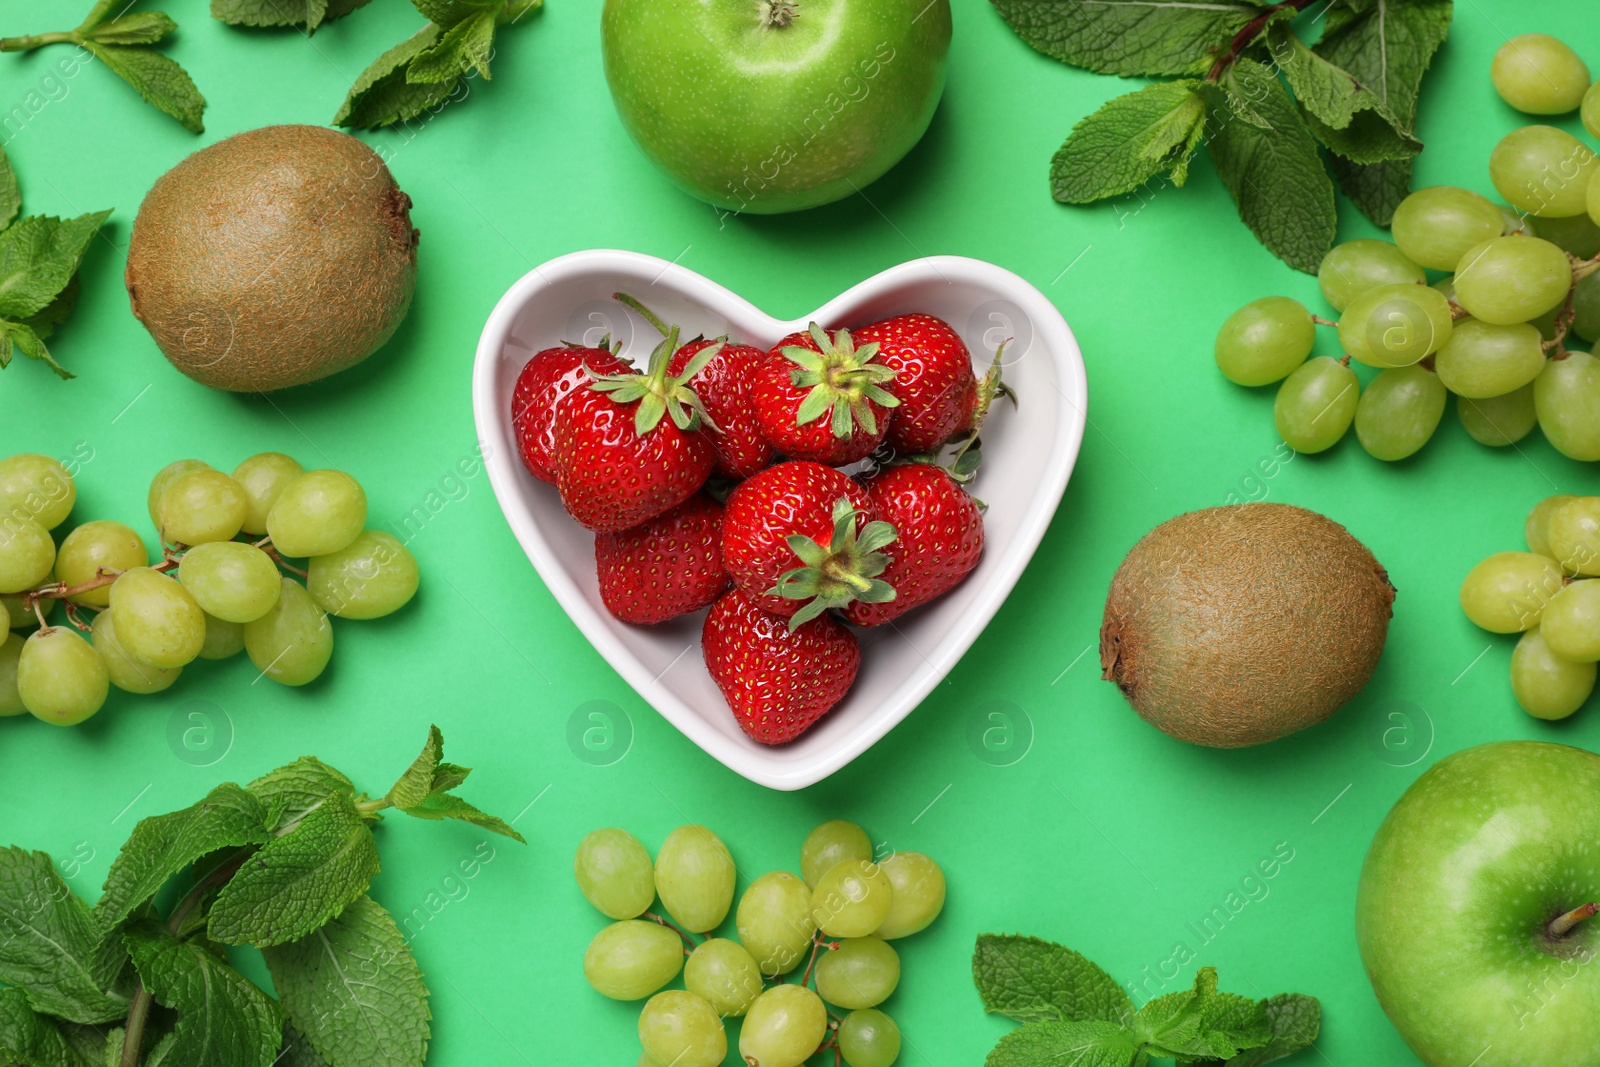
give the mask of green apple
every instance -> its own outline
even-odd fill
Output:
[[[916,144],[927,128],[942,92],[951,28],[950,0],[606,0],[601,21],[605,74],[624,126],[649,156],[684,190],[730,212],[775,213],[809,208],[846,197],[884,174]]]
[[[1478,746],[1440,760],[1407,790],[1379,828],[1360,875],[1356,938],[1379,1004],[1420,1059],[1432,1067],[1598,1067],[1600,1058],[1595,1020],[1600,1019],[1600,919],[1593,918],[1600,900],[1600,756],[1577,748],[1540,742],[1502,742]]]

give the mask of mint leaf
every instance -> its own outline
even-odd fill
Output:
[[[24,320],[40,312],[67,287],[78,267],[90,241],[111,211],[107,210],[64,220],[50,216],[29,216],[19,220],[0,232],[0,319]]]
[[[15,988],[0,989],[0,1062],[13,1062],[31,1067],[78,1067],[77,1057],[54,1024],[35,1013],[22,990]]]
[[[395,920],[378,904],[365,896],[357,898],[335,919],[299,940],[264,950],[276,990],[290,1019],[320,1057],[333,1067],[362,1067],[373,1063],[393,1067],[422,1067],[430,1034],[428,994],[419,969]]]
[[[86,32],[85,37],[103,43],[131,45],[136,44],[155,44],[176,29],[177,25],[169,16],[160,12],[133,12],[99,24]]]
[[[131,7],[137,0],[97,0],[84,20],[80,23],[75,32],[84,33],[101,23],[115,10],[120,13]]]
[[[44,362],[64,381],[75,377],[55,360],[37,333],[27,324],[0,321],[0,370],[8,365],[13,348],[29,358]]]
[[[464,767],[446,762],[441,762],[434,772],[430,792],[438,793],[451,791],[465,782],[472,772],[471,768]]]
[[[180,942],[154,925],[142,925],[129,930],[123,938],[142,983],[158,1003],[179,1013],[170,1048],[161,1060],[164,1067],[270,1067],[279,1051],[282,1018],[277,1003],[237,972],[226,959],[193,942]]]
[[[66,320],[75,304],[80,288],[78,275],[74,275],[65,288],[46,307],[36,314],[22,321],[40,340],[46,339]]]
[[[1371,164],[1361,164],[1334,155],[1329,158],[1329,165],[1341,191],[1376,225],[1388,227],[1399,204],[1411,192],[1413,160],[1394,160]]]
[[[424,17],[444,28],[448,28],[483,10],[496,11],[503,6],[505,0],[412,0],[414,6]]]
[[[1352,75],[1312,51],[1283,23],[1275,23],[1266,37],[1275,63],[1286,76],[1313,134],[1334,152],[1361,163],[1413,157],[1423,146],[1408,132],[1402,132],[1398,119],[1389,111],[1387,105]]]
[[[120,1052],[123,1041],[123,1027],[110,1028],[61,1022],[58,1028],[71,1052],[73,1067],[120,1067]]]
[[[525,839],[509,825],[499,818],[485,813],[463,799],[447,793],[434,793],[420,804],[404,810],[407,815],[426,820],[438,820],[447,819],[463,821],[524,843]]]
[[[1101,73],[1125,75],[1179,75],[1205,72],[1237,33],[1265,10],[1261,6],[1241,0],[1208,0],[1204,4],[1185,0],[1097,0],[1092,5],[1075,0],[991,0],[1000,15],[1023,40],[1038,51],[1069,64]]]
[[[1103,970],[1077,952],[1060,945],[1032,937],[987,934],[978,936],[972,964],[974,980],[987,1012],[1003,1014],[1023,1022],[1100,1020],[1122,1024],[1134,1015],[1132,1003],[1124,989]]]
[[[231,782],[215,787],[203,800],[183,810],[140,820],[111,866],[95,913],[101,930],[107,933],[122,923],[140,905],[154,896],[166,882],[184,868],[216,850],[266,842],[265,812],[259,800]]]
[[[1320,1034],[1321,1004],[1316,998],[1298,994],[1281,994],[1259,1002],[1265,1013],[1273,1037],[1263,1046],[1243,1051],[1226,1061],[1228,1067],[1257,1067],[1286,1057],[1312,1044]]]
[[[261,802],[267,813],[266,825],[274,829],[300,818],[335,793],[354,796],[354,785],[344,774],[309,755],[270,772],[250,783],[247,790]]]
[[[436,45],[415,57],[407,67],[406,78],[409,83],[452,83],[473,68],[486,79],[490,79],[489,60],[492,50],[496,13],[494,9],[483,9],[458,22],[447,30]]]
[[[1239,60],[1230,72],[1257,110],[1273,126],[1270,132],[1223,115],[1208,144],[1209,152],[1247,224],[1267,248],[1293,267],[1313,274],[1334,241],[1337,223],[1333,188],[1314,141],[1272,69],[1254,60]],[[1226,96],[1213,90],[1215,106],[1229,108]]]
[[[1185,163],[1196,142],[1196,129],[1205,126],[1205,101],[1196,91],[1198,82],[1161,82],[1113,100],[1079,122],[1052,160],[1051,177],[1053,197],[1060,202],[1082,204],[1130,192],[1161,171],[1173,168],[1180,160]]]
[[[421,753],[407,770],[394,784],[386,795],[388,800],[397,808],[405,810],[421,803],[434,791],[434,778],[442,757],[443,742],[441,731],[433,724]]]
[[[325,923],[363,893],[381,866],[372,833],[348,796],[336,792],[303,818],[296,830],[271,840],[230,879],[210,909],[209,936],[226,944],[266,947],[303,937]]]
[[[1136,1038],[1152,1055],[1187,1059],[1228,1058],[1243,1050],[1263,1046],[1273,1037],[1265,1013],[1258,1004],[1245,998],[1217,993],[1216,969],[1208,967],[1200,969],[1193,989],[1166,995],[1146,1003],[1134,1017],[1133,1026]]]
[[[20,190],[16,177],[2,146],[0,146],[0,231],[8,226],[18,215],[21,203]]]
[[[307,1040],[295,1029],[290,1021],[286,1019],[283,1028],[283,1046],[273,1067],[331,1067]]]
[[[103,1023],[125,1015],[129,999],[111,990],[126,959],[118,949],[107,950],[100,940],[90,908],[66,885],[47,853],[0,847],[0,982],[23,989],[30,1006],[37,1011],[81,1023]]]
[[[1032,1023],[1004,1035],[986,1058],[984,1067],[1129,1067],[1137,1051],[1132,1035],[1123,1025],[1099,1020],[1049,1021]]]
[[[430,23],[412,37],[384,53],[359,76],[333,120],[340,127],[372,129],[411,119],[447,100],[455,87],[449,83],[411,84],[406,79],[405,67],[415,57],[438,43],[442,31],[438,25]]]
[[[84,40],[83,45],[113,72],[134,87],[144,100],[175,118],[187,129],[195,133],[203,133],[203,113],[206,102],[187,73],[173,60],[146,47],[99,43],[93,40]]]
[[[213,17],[230,25],[256,27],[304,26],[313,31],[324,22],[340,17],[366,4],[370,0],[211,0],[210,10]]]

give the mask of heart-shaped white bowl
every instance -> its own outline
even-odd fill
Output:
[[[1052,519],[1079,452],[1086,419],[1087,385],[1080,350],[1063,317],[1039,291],[1015,274],[988,263],[963,257],[930,257],[899,265],[862,282],[811,314],[791,321],[775,319],[723,287],[687,269],[644,254],[594,249],[559,257],[536,268],[513,285],[490,314],[477,349],[473,386],[475,418],[493,488],[513,531],[549,589],[584,634],[636,691],[696,744],[734,771],[768,787],[793,791],[817,782],[857,757],[910,713],[968,649],[1015,585]],[[846,699],[802,737],[784,746],[763,746],[742,733],[706,670],[698,648],[703,612],[654,627],[635,627],[612,618],[600,601],[591,534],[565,514],[554,487],[536,480],[520,465],[509,402],[517,375],[531,354],[564,341],[595,343],[608,333],[640,364],[659,338],[651,326],[610,298],[617,291],[630,293],[668,321],[682,325],[684,337],[721,335],[765,349],[814,320],[828,327],[857,326],[891,315],[921,310],[944,319],[960,331],[981,371],[1004,339],[1004,378],[1018,393],[1020,404],[997,403],[983,431],[984,461],[974,492],[987,503],[984,556],[972,575],[948,595],[887,625],[857,632],[863,645],[861,673]]]

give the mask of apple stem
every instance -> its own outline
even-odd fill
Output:
[[[1553,939],[1560,939],[1564,937],[1580,923],[1600,913],[1600,902],[1592,902],[1583,905],[1552,920],[1547,927],[1547,933]]]
[[[776,28],[783,28],[789,26],[796,16],[796,0],[767,0],[765,5],[766,13],[765,21],[770,26]]]

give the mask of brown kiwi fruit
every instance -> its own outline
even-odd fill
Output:
[[[1383,650],[1395,592],[1382,565],[1342,526],[1318,513],[1285,504],[1254,503],[1210,508],[1182,515],[1155,528],[1134,546],[1116,573],[1107,599],[1099,643],[1104,678],[1116,683],[1141,717],[1175,738],[1203,746],[1233,748],[1271,741],[1325,720],[1367,684]]]
[[[124,279],[134,312],[175,367],[201,384],[232,391],[269,391],[314,381],[361,362],[389,340],[409,310],[415,282],[417,233],[410,223],[410,203],[380,157],[358,139],[322,126],[278,125],[241,133],[194,153],[158,179],[141,204],[132,232]]]

